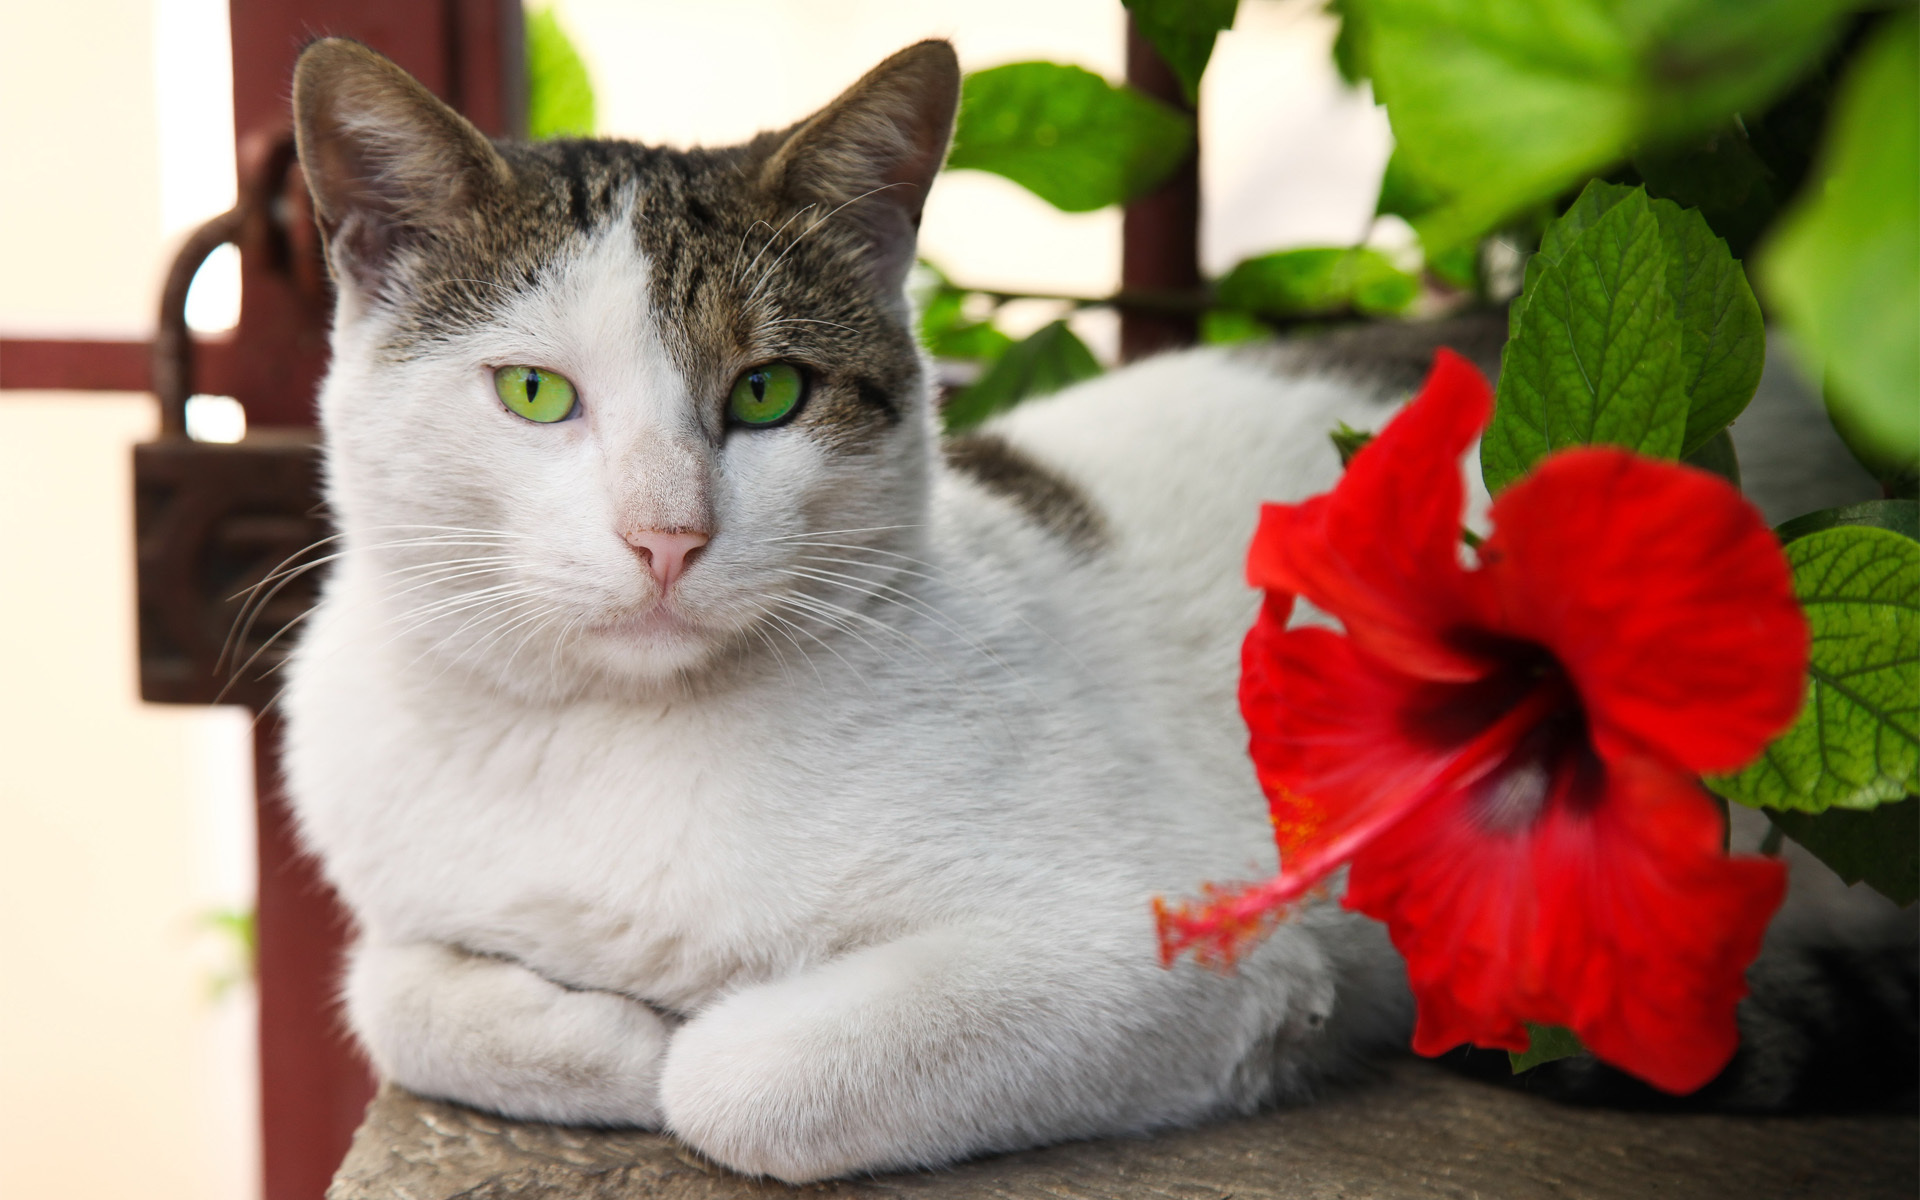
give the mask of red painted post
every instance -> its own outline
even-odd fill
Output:
[[[1197,294],[1202,286],[1198,252],[1200,212],[1198,126],[1194,151],[1167,182],[1124,208],[1122,292]],[[1188,313],[1123,309],[1120,314],[1120,354],[1123,361],[1132,361],[1157,352],[1192,345],[1197,337],[1197,317]],[[1127,76],[1129,85],[1193,115],[1178,80],[1129,17],[1128,23]]]
[[[348,932],[348,919],[320,875],[314,860],[300,851],[287,810],[279,769],[280,721],[268,712],[256,724],[254,742],[258,822],[258,957],[264,1195],[269,1200],[320,1200],[373,1093],[372,1077],[342,1024],[335,1001],[340,957]]]

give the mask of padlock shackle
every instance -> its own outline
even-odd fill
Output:
[[[190,234],[171,263],[162,292],[152,350],[152,386],[161,406],[160,436],[164,439],[186,439],[186,403],[194,391],[194,342],[186,317],[186,302],[193,280],[208,257],[222,245],[236,242],[245,221],[244,206],[238,205],[200,225]]]

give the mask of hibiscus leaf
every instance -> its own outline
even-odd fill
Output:
[[[1784,811],[1768,812],[1773,824],[1835,871],[1848,885],[1863,881],[1903,907],[1920,898],[1920,799],[1910,796],[1900,802],[1885,804],[1868,812],[1833,809],[1815,814]]]
[[[1842,85],[1820,172],[1803,191],[1805,199],[1787,216],[1760,264],[1759,277],[1773,310],[1805,346],[1825,361],[1827,403],[1836,428],[1857,456],[1884,481],[1909,480],[1920,470],[1920,423],[1915,420],[1915,388],[1920,369],[1920,171],[1920,36],[1912,9],[1882,26]]]
[[[1047,62],[1023,62],[967,74],[947,167],[987,170],[1015,181],[1065,212],[1089,211],[1133,199],[1165,180],[1189,154],[1193,143],[1193,122],[1185,114],[1132,88],[1114,85],[1086,69]]]
[[[591,79],[586,66],[551,6],[526,14],[525,33],[528,136],[535,139],[592,137],[596,123],[596,105]]]
[[[1846,0],[1678,0],[1632,4],[1609,0],[1343,0],[1341,7],[1363,44],[1354,57],[1364,62],[1392,122],[1396,146],[1449,199],[1414,222],[1429,248],[1441,249],[1470,239],[1644,146],[1672,144],[1716,128],[1733,112],[1756,111],[1827,49],[1852,4]]]
[[[1444,203],[1446,198],[1430,181],[1420,176],[1408,166],[1403,155],[1396,150],[1389,158],[1383,174],[1376,206],[1376,215],[1397,215],[1410,222]]]
[[[1375,315],[1401,312],[1419,296],[1419,280],[1398,268],[1381,252],[1365,246],[1303,248],[1272,253],[1241,261],[1219,283],[1216,296],[1224,306],[1272,317],[1326,314],[1350,310]]]
[[[1536,271],[1503,353],[1494,416],[1481,445],[1481,462],[1487,486],[1495,492],[1522,475],[1547,453],[1569,446],[1602,443],[1624,446],[1652,456],[1673,458],[1681,451],[1688,413],[1683,337],[1668,276],[1669,258],[1661,225],[1643,192],[1636,190],[1612,203],[1565,246],[1561,257]]]
[[[1235,18],[1238,0],[1122,0],[1138,30],[1152,45],[1180,82],[1189,105],[1197,104],[1198,86],[1214,47],[1217,34],[1231,27]]]
[[[1661,227],[1668,255],[1668,279],[1683,330],[1681,349],[1689,407],[1681,454],[1692,455],[1744,410],[1757,389],[1765,359],[1765,331],[1760,309],[1739,263],[1732,256],[1725,241],[1712,232],[1701,213],[1666,200],[1655,200],[1649,205]]]
[[[1741,487],[1741,475],[1736,451],[1730,435],[1726,429],[1722,428],[1714,433],[1700,446],[1685,456],[1682,461],[1688,465],[1720,475],[1736,488]]]
[[[1045,395],[1100,373],[1102,368],[1081,340],[1070,330],[1064,320],[1055,321],[1006,349],[977,382],[953,398],[942,413],[948,432],[962,431],[1029,398]]]
[[[1775,533],[1784,544],[1829,528],[1862,525],[1889,530],[1920,542],[1920,501],[1910,499],[1870,500],[1859,504],[1816,511],[1788,521],[1777,527]]]
[[[1512,1073],[1518,1074],[1544,1063],[1587,1053],[1587,1049],[1576,1033],[1564,1027],[1527,1023],[1530,1039],[1528,1049],[1521,1053],[1508,1052]]]
[[[1795,592],[1806,612],[1812,635],[1807,697],[1797,721],[1744,770],[1708,781],[1715,792],[1748,805],[1816,812],[1832,807],[1868,809],[1920,791],[1920,543],[1885,529],[1855,524],[1828,528],[1790,542],[1784,549],[1793,568]]]

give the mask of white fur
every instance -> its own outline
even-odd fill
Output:
[[[1167,356],[1018,409],[998,430],[1085,488],[1109,521],[1110,549],[1080,558],[1001,499],[939,466],[923,397],[876,459],[836,454],[798,425],[711,439],[645,308],[647,264],[617,224],[490,329],[409,362],[383,360],[381,316],[346,297],[324,401],[333,505],[346,547],[291,672],[287,763],[302,830],[362,926],[345,994],[351,1022],[384,1074],[417,1089],[532,1118],[666,1127],[723,1164],[793,1182],[1200,1119],[1301,1092],[1353,1048],[1403,1035],[1411,1009],[1378,928],[1326,906],[1286,924],[1233,974],[1157,963],[1149,901],[1273,871],[1273,848],[1234,702],[1238,644],[1255,608],[1240,567],[1261,499],[1296,499],[1331,485],[1339,466],[1324,434],[1337,420],[1377,427],[1386,413],[1345,386],[1278,379],[1216,352]],[[508,414],[491,394],[491,368],[524,361],[560,371],[576,382],[586,416],[540,427]],[[698,524],[713,538],[666,602],[618,532],[632,524]]]

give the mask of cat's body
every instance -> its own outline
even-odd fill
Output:
[[[1260,503],[1324,491],[1339,473],[1325,430],[1382,422],[1393,387],[1355,385],[1338,371],[1217,352],[1168,357],[1017,410],[987,435],[942,448],[900,289],[921,197],[943,153],[956,79],[950,49],[931,42],[901,53],[812,121],[732,151],[673,153],[607,143],[494,149],[370,52],[332,41],[308,51],[297,92],[303,153],[342,294],[323,412],[342,555],[292,670],[287,761],[302,831],[361,925],[345,993],[351,1022],[383,1072],[406,1085],[516,1115],[664,1127],[726,1164],[795,1181],[1186,1121],[1296,1096],[1359,1051],[1403,1037],[1411,1014],[1397,962],[1377,926],[1324,903],[1284,924],[1231,974],[1157,963],[1149,900],[1272,873],[1273,851],[1234,703],[1238,642],[1254,610],[1239,564]],[[811,389],[796,413],[763,429],[728,422],[728,384],[771,360],[801,364]],[[566,375],[580,393],[574,419],[537,424],[501,407],[490,374],[521,362]]]

